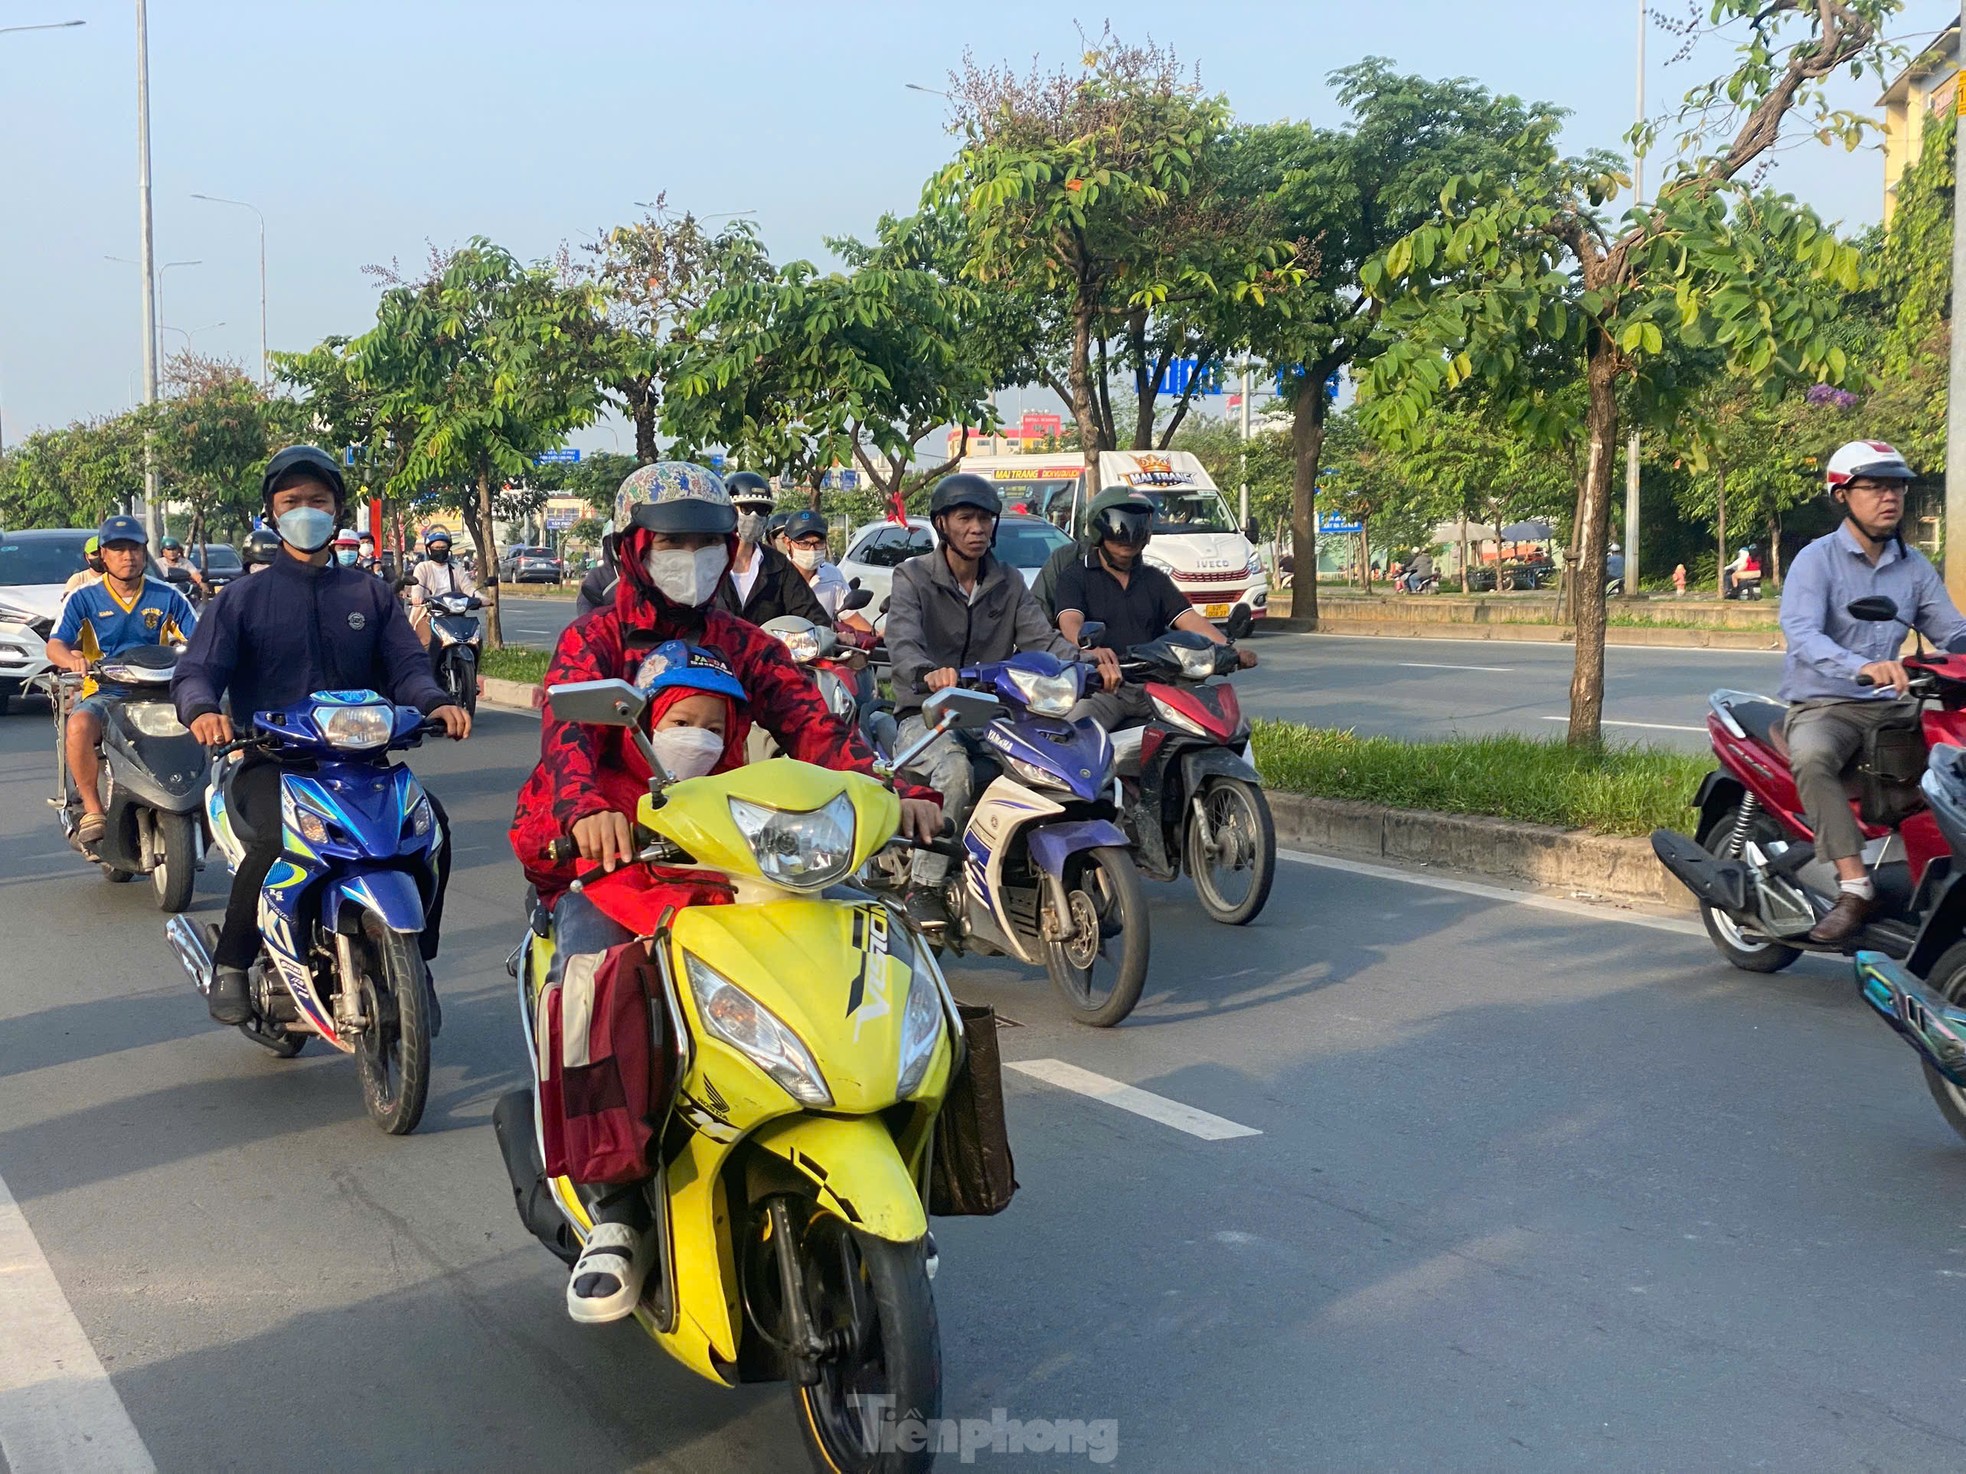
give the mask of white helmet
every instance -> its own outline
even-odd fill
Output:
[[[1859,477],[1906,481],[1914,480],[1914,474],[1902,455],[1893,446],[1881,441],[1852,441],[1841,446],[1830,458],[1825,475],[1826,489],[1832,492]]]

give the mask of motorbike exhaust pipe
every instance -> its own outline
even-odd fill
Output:
[[[214,961],[200,927],[184,914],[175,914],[167,922],[165,927],[167,940],[191,982],[201,995],[209,994],[213,973]]]

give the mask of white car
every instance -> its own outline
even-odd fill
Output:
[[[83,547],[94,531],[87,529],[41,529],[0,535],[0,712],[25,683],[50,668],[44,647],[60,612],[66,580],[86,566]]]
[[[895,565],[932,550],[938,541],[927,518],[910,518],[906,525],[890,520],[867,524],[850,536],[847,551],[838,566],[842,575],[873,595],[865,617],[882,629]],[[1070,536],[1041,517],[1008,513],[999,520],[993,554],[1001,561],[1020,571],[1028,588],[1056,549],[1071,542]]]

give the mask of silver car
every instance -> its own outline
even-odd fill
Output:
[[[886,600],[890,594],[893,568],[905,560],[933,550],[937,541],[928,519],[916,517],[903,524],[890,520],[867,524],[854,532],[839,566],[842,575],[872,593],[873,599],[865,613],[878,629],[884,625]],[[1028,588],[1054,552],[1072,541],[1069,535],[1041,517],[1012,513],[1000,518],[993,553],[999,560],[1020,571]]]
[[[60,613],[66,581],[86,566],[84,545],[94,534],[92,529],[39,529],[0,535],[0,713],[25,682],[50,669],[44,646]]]

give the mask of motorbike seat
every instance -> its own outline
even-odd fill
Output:
[[[1784,724],[1789,708],[1783,703],[1765,699],[1727,703],[1727,710],[1750,738],[1770,747],[1786,760],[1787,752]]]

